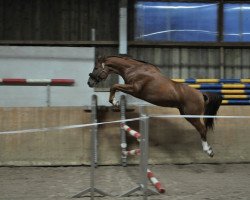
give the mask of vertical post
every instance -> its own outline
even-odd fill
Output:
[[[50,107],[51,105],[51,88],[49,84],[47,86],[47,100],[46,98],[47,107]]]
[[[224,47],[220,47],[220,78],[225,78],[225,61],[224,63],[225,59]]]
[[[91,128],[91,158],[92,156],[91,163],[91,178],[90,188],[91,200],[94,200],[95,186],[95,168],[97,164],[97,125],[93,125]],[[97,96],[95,95],[93,95],[91,100],[91,119],[92,123],[97,123]]]
[[[96,41],[96,32],[95,28],[92,28],[91,31],[91,41]]]
[[[95,149],[93,149],[93,153],[94,163],[95,167],[97,167],[98,159],[98,142],[97,129],[98,129],[97,125],[93,125],[95,126],[92,126],[91,133],[92,131],[91,135],[93,135],[93,146],[91,146]],[[92,96],[91,107],[91,119],[92,123],[97,123],[97,96],[95,95]]]
[[[224,13],[223,15],[224,9],[224,0],[220,0],[218,4],[217,17],[218,15],[217,31],[218,29],[217,41],[221,43],[222,41],[223,43],[224,37]]]
[[[122,154],[122,152],[126,151],[127,146],[126,139],[126,134],[124,129],[122,128],[120,128],[121,145],[121,163],[123,167],[127,166],[127,156]],[[126,119],[126,100],[125,95],[122,95],[120,98],[120,108],[121,120],[124,120]],[[122,123],[126,123],[123,121],[122,121]]]
[[[143,192],[143,199],[146,200],[147,200],[148,195],[149,193],[154,194],[158,194],[158,193],[153,191],[153,190],[148,189],[147,183],[148,177],[147,178],[148,160],[148,146],[149,118],[144,112],[144,106],[139,106],[140,118],[140,131],[141,135],[140,140],[140,162],[139,166],[140,174],[140,180],[138,187],[136,187],[121,195],[121,197],[125,197],[139,190]]]
[[[223,36],[224,30],[224,13],[223,15],[224,7],[224,0],[220,0],[219,2],[218,15],[218,25],[217,30],[218,28],[218,34],[217,41],[220,43],[222,43],[224,39],[224,34]],[[219,50],[220,52],[220,78],[225,78],[225,71],[224,54],[224,47],[221,46]]]
[[[95,162],[96,158],[95,155],[96,157],[95,147],[96,143],[95,145],[95,135],[94,133],[96,128],[94,127],[97,125],[95,125],[91,127],[91,150],[92,148],[91,153],[92,151],[91,155],[92,159],[91,160],[91,175],[90,180],[91,178],[90,188],[91,200],[94,200],[95,186],[94,181],[95,183]],[[92,122],[94,122],[93,120]]]
[[[119,21],[119,53],[122,54],[127,54],[127,0],[120,0],[120,4]]]
[[[127,54],[127,0],[120,0],[119,17],[119,54]],[[123,80],[119,75],[119,83],[122,84],[123,84]]]
[[[79,198],[83,195],[89,192],[90,192],[90,194],[91,200],[94,200],[94,196],[95,192],[101,194],[99,195],[107,196],[111,196],[99,189],[95,188],[95,169],[97,161],[97,128],[98,128],[97,124],[94,124],[91,128],[91,162],[90,183],[90,187],[79,193],[73,196],[73,198]],[[97,96],[95,95],[93,95],[91,101],[91,111],[92,111],[91,115],[91,119],[92,123],[97,123]]]
[[[140,170],[141,186],[143,193],[143,199],[146,200],[147,200],[148,194],[147,181],[147,177],[148,159],[148,129],[149,125],[148,120],[149,120],[145,113],[144,108],[144,106],[140,106],[139,108],[141,120],[140,118],[140,129],[141,135],[140,148],[141,152],[140,161]]]

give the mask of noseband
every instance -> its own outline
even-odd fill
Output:
[[[102,69],[100,73],[96,76],[92,73],[89,74],[89,76],[97,82],[101,82],[99,81],[104,80],[99,76],[103,73],[108,74],[105,70],[105,65],[106,64],[102,63]]]

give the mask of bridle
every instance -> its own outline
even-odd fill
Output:
[[[90,77],[97,82],[99,82],[104,79],[101,78],[101,74],[103,73],[108,74],[107,70],[106,72],[105,69],[105,65],[106,64],[102,63],[102,70],[97,74],[99,75],[95,75],[92,73],[89,74]]]

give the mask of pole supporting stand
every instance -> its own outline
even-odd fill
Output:
[[[103,196],[112,196],[104,192],[99,189],[95,188],[91,188],[91,187],[87,189],[86,189],[83,191],[73,196],[72,198],[80,198],[84,195],[88,193],[97,193]]]
[[[95,169],[98,165],[97,160],[97,144],[97,132],[98,126],[96,125],[97,121],[97,96],[95,95],[92,96],[91,109],[91,120],[95,125],[94,124],[91,128],[91,165],[90,182],[90,187],[75,195],[71,198],[79,198],[87,193],[89,193],[90,191],[91,200],[94,200],[95,193],[97,193],[104,196],[112,196],[104,192],[99,189],[95,188]]]
[[[143,185],[139,184],[138,185],[138,186],[128,191],[121,195],[119,196],[122,197],[127,197],[134,193],[138,191],[140,191],[144,192],[143,187]],[[159,195],[159,193],[153,190],[149,189],[148,188],[145,192],[147,196],[154,195]]]

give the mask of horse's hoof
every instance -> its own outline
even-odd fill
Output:
[[[118,109],[119,107],[119,101],[118,101],[114,98],[112,101],[113,106],[117,107]]]
[[[208,150],[204,150],[204,152],[212,158],[214,155],[214,153],[212,149],[211,148]]]
[[[112,103],[113,106],[119,108],[120,106],[119,101],[116,101]]]
[[[210,157],[212,158],[214,156],[214,152],[212,150],[208,152],[207,152]]]

